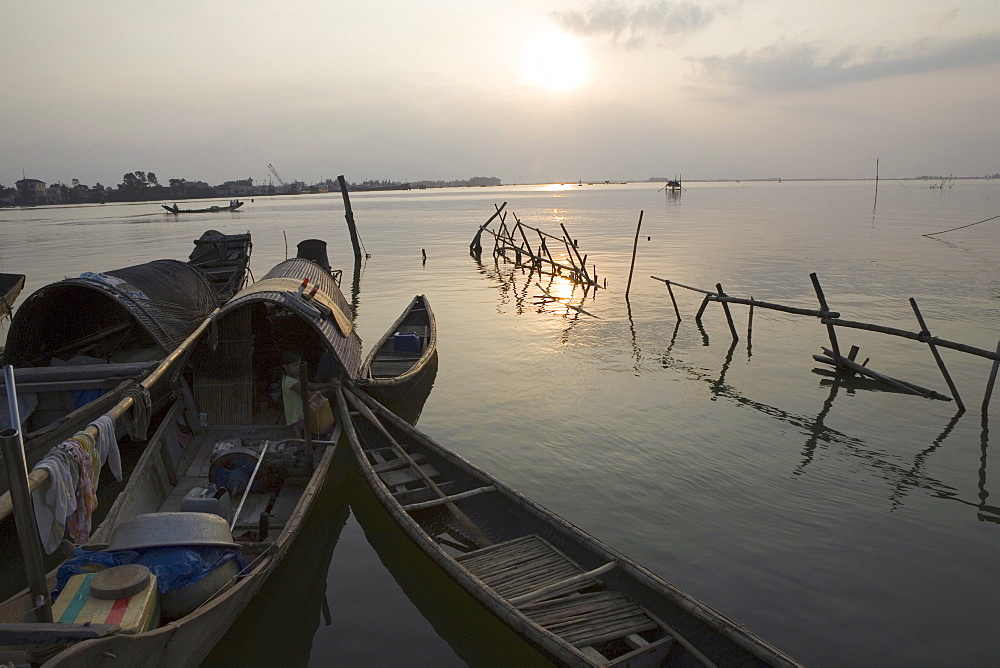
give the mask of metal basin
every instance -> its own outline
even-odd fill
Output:
[[[112,531],[108,550],[121,550],[168,546],[198,545],[225,546],[235,548],[240,548],[234,541],[230,528],[223,518],[215,514],[195,512],[163,512],[142,514],[120,524]]]

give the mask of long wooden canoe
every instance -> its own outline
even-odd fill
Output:
[[[233,540],[250,565],[225,581],[195,609],[145,632],[123,633],[114,628],[100,629],[109,635],[72,643],[71,634],[78,631],[70,624],[23,624],[33,605],[26,591],[0,605],[0,646],[0,661],[25,662],[25,649],[13,642],[35,628],[37,637],[63,638],[71,644],[44,663],[53,666],[98,665],[112,657],[115,665],[197,665],[249,603],[295,541],[330,471],[338,430],[331,441],[296,439],[294,429],[281,419],[281,402],[269,398],[269,384],[280,372],[281,352],[293,345],[311,360],[329,353],[340,376],[350,378],[360,356],[360,339],[350,330],[318,325],[334,316],[312,305],[297,306],[281,299],[289,281],[271,279],[268,292],[246,288],[220,312],[214,327],[199,338],[183,364],[177,381],[193,385],[194,390],[172,406],[141,458],[126,487],[88,543],[96,551],[115,544],[116,533],[140,516],[150,517],[180,511],[188,492],[230,474],[230,462],[217,459],[229,449],[238,448],[241,465],[261,461],[262,489],[244,480],[246,493],[233,499]],[[324,290],[338,290],[338,295],[326,294],[318,304],[346,302],[333,282],[325,282]],[[275,269],[304,268],[307,260],[287,261]],[[290,299],[299,299],[292,284]],[[252,331],[255,345],[246,345]]]
[[[437,333],[436,320],[425,295],[416,295],[401,315],[375,345],[362,365],[356,383],[365,391],[382,403],[396,402],[416,387],[431,366],[431,362],[437,353]]]
[[[560,664],[584,666],[743,665],[798,666],[795,661],[748,630],[448,450],[383,407],[371,398],[346,386],[337,396],[338,414],[367,481],[378,499],[411,540],[472,596],[545,655]]]

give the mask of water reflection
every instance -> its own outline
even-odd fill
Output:
[[[731,343],[717,375],[713,375],[685,363],[672,353],[680,326],[677,322],[667,347],[658,359],[664,369],[678,370],[708,385],[712,402],[721,398],[795,427],[807,435],[798,464],[793,471],[794,476],[803,476],[814,460],[818,449],[835,444],[859,459],[868,463],[869,469],[893,485],[888,498],[893,510],[902,506],[908,490],[918,488],[930,490],[934,497],[956,501],[976,508],[979,521],[1000,524],[1000,507],[988,505],[987,472],[987,456],[989,441],[988,416],[983,414],[980,436],[980,465],[978,471],[978,498],[974,501],[962,499],[955,489],[925,473],[925,463],[956,428],[965,411],[958,411],[929,446],[915,455],[910,466],[899,465],[884,453],[871,448],[864,440],[853,437],[827,426],[825,422],[841,389],[852,395],[858,390],[896,393],[900,391],[868,378],[840,375],[825,369],[813,369],[816,374],[827,376],[820,381],[821,386],[829,386],[830,390],[815,418],[796,414],[747,397],[725,381],[732,361],[737,342]]]
[[[980,464],[977,483],[978,499],[974,502],[963,499],[953,490],[944,491],[939,489],[934,495],[938,498],[952,500],[978,509],[977,516],[978,521],[1000,524],[1000,507],[987,504],[989,494],[987,488],[987,456],[989,440],[989,433],[988,414],[983,414],[981,418],[980,445]],[[950,429],[946,429],[935,443],[934,448],[950,433]],[[952,421],[956,423],[961,414],[958,414]],[[953,426],[950,422],[949,427]]]
[[[463,661],[472,666],[497,666],[502,656],[502,664],[512,666],[552,666],[549,662],[457,584],[411,541],[387,514],[360,475],[353,475],[351,507],[369,543],[376,551],[380,560],[411,601],[439,635]],[[421,663],[415,658],[414,665]]]

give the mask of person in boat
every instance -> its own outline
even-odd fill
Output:
[[[285,351],[282,355],[282,365],[284,374],[282,379],[281,390],[286,423],[294,426],[298,438],[302,438],[306,427],[298,375],[301,355],[294,351]],[[336,386],[338,382],[308,382],[308,388],[310,392],[330,389]]]

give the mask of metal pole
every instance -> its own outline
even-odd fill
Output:
[[[18,427],[0,431],[0,444],[4,457],[9,486],[12,496],[16,528],[27,573],[28,585],[37,622],[52,623],[51,603],[47,585],[31,495],[28,487],[26,462],[24,456],[22,435]],[[20,425],[13,366],[7,365],[4,369],[8,400],[13,425]]]

